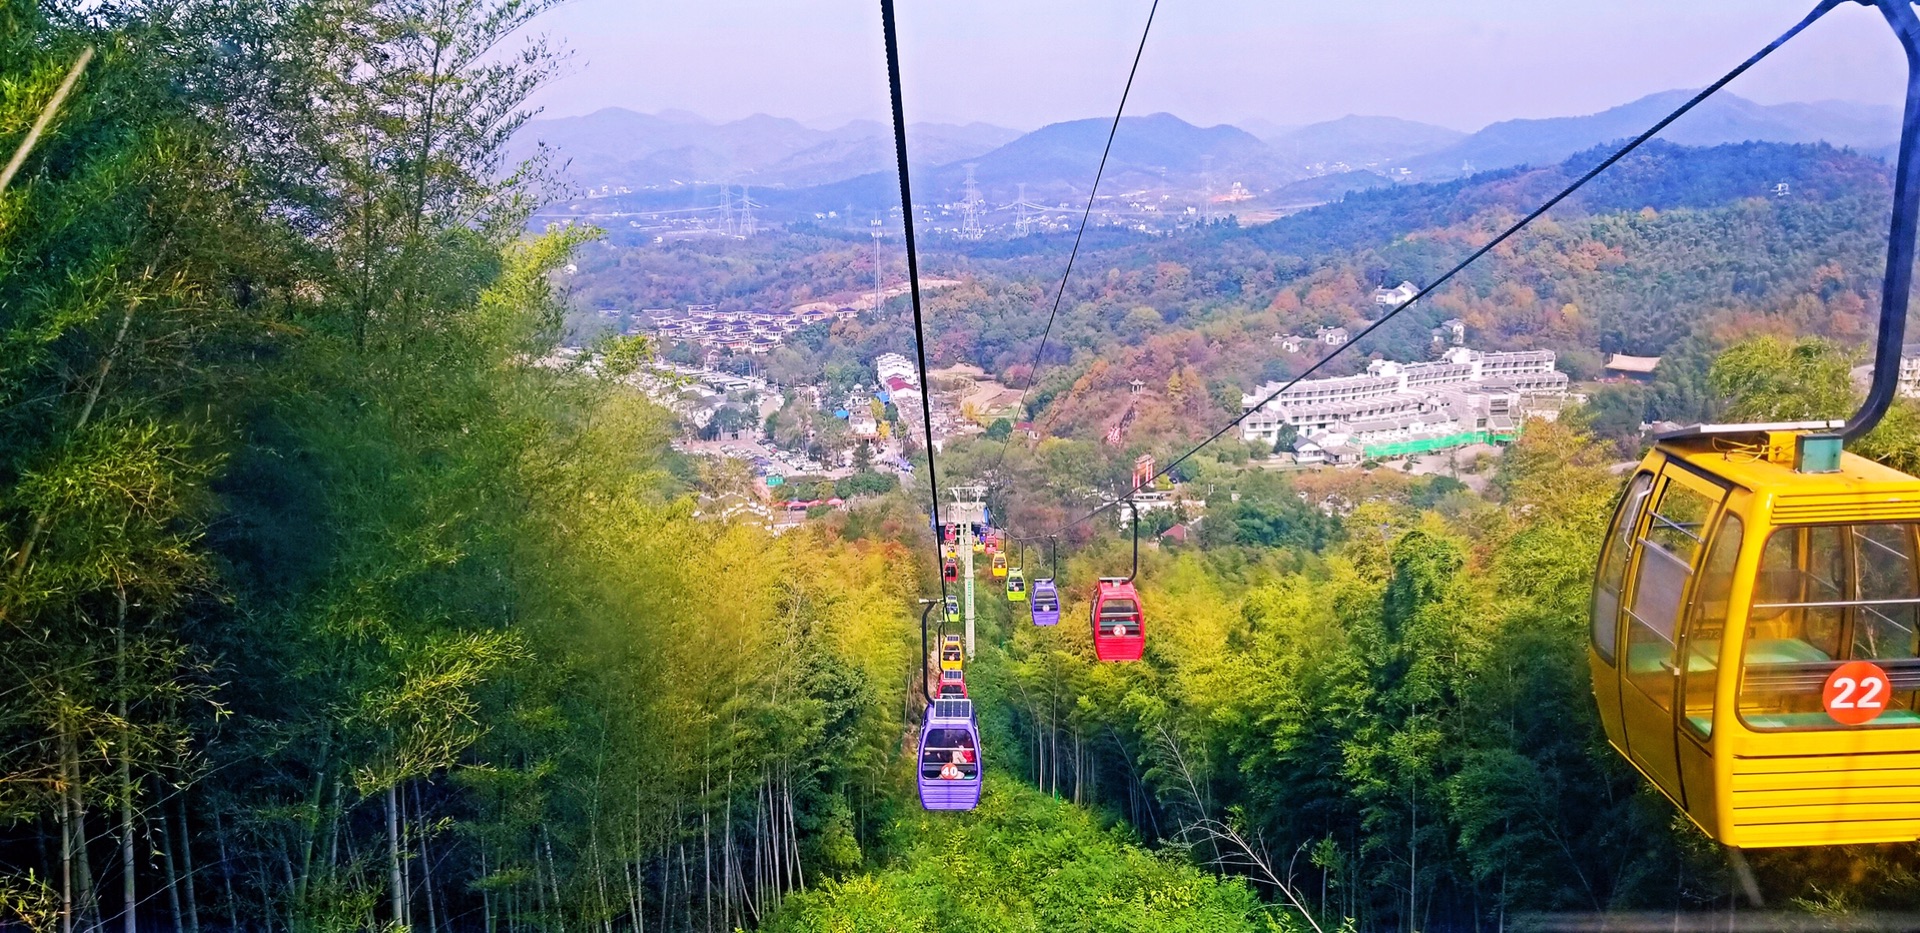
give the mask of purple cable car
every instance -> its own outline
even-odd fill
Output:
[[[928,704],[919,740],[917,781],[923,808],[927,810],[971,810],[977,806],[981,791],[982,769],[979,737],[970,699],[935,699]]]
[[[1051,626],[1058,624],[1060,612],[1059,592],[1052,578],[1039,578],[1033,581],[1029,595],[1033,625]]]

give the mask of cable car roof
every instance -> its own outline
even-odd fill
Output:
[[[1769,461],[1756,446],[1729,444],[1730,434],[1663,439],[1658,449],[1709,474],[1774,499],[1776,513],[1825,501],[1839,507],[1836,496],[1846,497],[1849,503],[1864,508],[1899,504],[1899,515],[1879,515],[1885,509],[1873,509],[1875,518],[1920,517],[1920,480],[1887,466],[1848,452],[1842,452],[1837,473],[1798,473],[1791,464]],[[1776,514],[1777,519],[1790,520],[1788,515]]]
[[[1696,437],[1729,436],[1749,435],[1757,439],[1764,439],[1765,435],[1775,432],[1794,432],[1837,431],[1846,423],[1838,420],[1817,421],[1720,424],[1694,424],[1655,434],[1655,439],[1659,441],[1679,440]]]
[[[932,701],[928,714],[930,721],[946,721],[969,724],[973,721],[972,702],[968,699],[944,698]]]

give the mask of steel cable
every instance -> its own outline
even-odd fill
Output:
[[[931,515],[935,531],[934,540],[935,567],[940,576],[943,600],[947,590],[940,546],[940,505],[930,400],[932,389],[928,373],[922,302],[919,281],[902,96],[894,6],[893,0],[881,0],[881,7],[896,158],[901,196],[909,286],[916,343],[917,360],[931,502]]]
[[[1083,214],[1037,350],[1030,365],[1027,379],[1015,408],[1017,413],[1024,405],[1025,399],[1037,380],[1037,376],[1055,320],[1070,278],[1104,171],[1153,23],[1159,0],[1153,0],[1123,90],[1119,104],[1113,117]],[[1011,433],[1005,440],[993,466],[988,471],[989,475],[995,474],[1003,462],[1015,435]]]

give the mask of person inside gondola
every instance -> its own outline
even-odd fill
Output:
[[[939,729],[929,735],[925,753],[922,758],[922,775],[928,779],[959,780],[974,780],[977,772],[977,757],[970,734],[962,729]]]
[[[928,778],[939,777],[950,757],[947,751],[950,741],[948,730],[939,730],[929,736],[927,748],[923,756],[922,768],[924,776]]]

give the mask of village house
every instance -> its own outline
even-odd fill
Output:
[[[1418,292],[1418,288],[1408,281],[1404,281],[1394,288],[1376,288],[1373,294],[1373,300],[1376,305],[1385,306],[1397,306],[1411,300]]]

